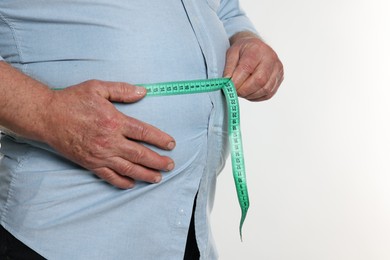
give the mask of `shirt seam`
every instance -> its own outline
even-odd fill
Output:
[[[206,78],[209,78],[209,67],[208,62],[205,51],[203,48],[202,44],[202,40],[200,36],[198,34],[195,28],[194,22],[193,21],[190,17],[190,15],[188,12],[187,3],[183,0],[181,1],[185,12],[189,23],[191,27],[198,45],[201,52],[205,67],[205,70]]]
[[[204,53],[206,62],[208,65],[207,67],[209,71],[207,72],[209,78],[210,74],[214,77],[217,72],[216,71],[216,63],[217,59],[215,51],[211,46],[213,46],[210,36],[209,30],[208,29],[203,20],[197,20],[194,26],[198,26],[197,30],[198,29],[203,32],[204,37],[201,36],[195,28],[194,27],[194,31],[197,37],[198,38],[202,41],[205,46],[202,46],[201,42],[200,45],[202,51],[204,47],[205,48],[210,50],[206,53],[203,51]],[[193,8],[197,14],[201,13],[197,5],[193,5]],[[208,61],[207,57],[208,55],[209,59]],[[209,48],[206,47],[211,47]]]
[[[30,158],[30,155],[28,155],[29,149],[27,148],[24,153],[24,154],[20,156],[22,157],[18,163],[14,170],[9,169],[9,171],[11,175],[11,179],[9,183],[9,186],[7,194],[6,201],[4,205],[4,210],[1,215],[0,217],[1,219],[1,223],[6,223],[7,225],[7,218],[9,206],[11,199],[14,195],[14,191],[15,181],[17,178],[17,174],[15,170],[20,169],[24,164],[26,160]]]
[[[20,45],[20,41],[18,39],[15,27],[11,21],[2,13],[0,11],[0,20],[1,20],[7,25],[11,32],[14,43],[14,45],[16,49],[18,58],[18,62],[21,64],[23,64],[23,56]]]

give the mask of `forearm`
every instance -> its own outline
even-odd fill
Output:
[[[41,83],[22,73],[5,62],[0,60],[0,126],[8,129],[17,134],[33,140],[42,140],[44,137],[44,124],[43,124],[48,105],[50,101],[52,92],[48,87]]]

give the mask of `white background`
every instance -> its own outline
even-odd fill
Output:
[[[261,260],[390,260],[390,18],[390,0],[299,0],[293,1],[271,0],[241,0],[242,5],[263,37],[278,53],[285,66],[285,80],[277,95],[272,100],[261,103],[241,102],[242,127],[251,206],[244,228],[244,243],[240,242],[238,228],[240,213],[231,173],[230,160],[219,178],[216,201],[213,214],[213,223],[216,242],[222,260],[252,259]]]

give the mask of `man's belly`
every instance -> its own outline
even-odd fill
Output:
[[[6,16],[13,21],[15,37],[18,41],[21,63],[14,64],[26,73],[52,87],[63,88],[91,79],[126,82],[131,84],[198,79],[208,78],[208,66],[214,66],[213,71],[218,71],[217,76],[221,76],[223,69],[222,61],[215,64],[206,64],[206,60],[185,9],[181,1],[169,0],[163,5],[157,0],[145,1],[105,1],[81,0],[70,5],[62,1],[54,1],[49,4],[43,1],[30,5],[7,0],[1,4]],[[169,97],[148,97],[136,103],[130,104],[115,104],[120,112],[160,128],[175,138],[177,145],[174,151],[164,151],[151,146],[159,153],[168,155],[174,159],[177,167],[172,175],[178,172],[177,170],[191,163],[191,159],[200,151],[207,141],[210,115],[213,108],[223,110],[222,104],[211,101],[222,93],[204,93],[202,94],[173,96]],[[224,60],[227,42],[226,34],[215,12],[209,8],[206,1],[198,4],[204,8],[203,19],[209,21],[208,36],[212,38],[210,47],[217,58]],[[19,8],[6,8],[13,5],[19,5]],[[30,142],[34,146],[43,146],[41,144]],[[11,34],[6,38],[12,39]]]

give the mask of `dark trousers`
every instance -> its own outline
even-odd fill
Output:
[[[195,234],[194,215],[196,204],[196,198],[195,196],[193,210],[188,233],[187,237],[187,241],[186,245],[184,259],[182,260],[199,260],[200,256],[200,253],[197,244]]]
[[[17,239],[1,226],[0,227],[0,260],[44,260],[44,258],[28,247],[21,242]],[[194,214],[193,212],[188,234],[186,247],[185,251],[185,255],[183,260],[199,260],[200,256],[195,237],[194,218]]]
[[[7,231],[1,226],[0,227],[0,260],[42,260],[46,258],[44,258],[18,240]]]

